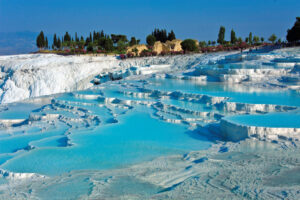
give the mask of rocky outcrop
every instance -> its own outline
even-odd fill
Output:
[[[166,41],[166,43],[165,43],[168,47],[170,51],[182,51],[181,42],[183,41],[181,40],[176,39],[171,41]]]
[[[153,51],[158,52],[156,53],[161,54],[161,52],[165,52],[167,53],[171,51],[182,51],[181,42],[183,41],[176,39],[171,41],[165,41],[167,42],[163,43],[159,41],[155,42],[154,46],[153,47]]]
[[[139,50],[137,52],[138,55],[140,55],[142,51],[147,50],[148,50],[148,47],[144,44],[138,44],[140,45],[135,45],[128,48],[126,53],[132,53],[136,54],[135,49]]]
[[[242,140],[246,138],[252,137],[264,140],[278,141],[279,139],[292,141],[300,139],[299,135],[300,133],[300,129],[298,128],[291,128],[285,127],[287,128],[265,127],[260,127],[243,125],[229,121],[225,119],[222,119],[220,125],[221,132],[224,139],[231,141],[235,141],[234,142]]]
[[[153,51],[157,52],[157,54],[161,54],[161,52],[169,52],[169,48],[166,44],[159,41],[155,42],[155,43],[153,47]]]

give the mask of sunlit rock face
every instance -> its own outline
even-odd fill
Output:
[[[0,199],[46,199],[50,196],[57,199],[214,199],[222,198],[233,199],[270,199],[274,198],[291,199],[299,199],[299,163],[300,107],[299,84],[297,80],[300,50],[296,48],[266,52],[262,51],[240,54],[236,52],[215,54],[207,54],[129,59],[121,61],[114,57],[69,56],[65,57],[54,55],[25,55],[0,57],[2,72],[0,119]]]

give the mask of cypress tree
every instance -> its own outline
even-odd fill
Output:
[[[97,40],[97,36],[95,31],[93,31],[93,37],[92,41],[95,42],[93,41]]]
[[[112,38],[111,40],[108,36],[104,41],[104,49],[107,51],[112,51],[113,49],[113,43]]]
[[[71,37],[68,32],[66,32],[64,37],[64,41],[62,42],[70,42],[71,41]]]
[[[47,50],[48,48],[48,40],[46,36],[45,41],[45,43],[44,48],[45,46]]]
[[[79,42],[79,38],[78,37],[77,32],[75,32],[75,41],[78,42]]]
[[[232,28],[231,33],[231,44],[235,44],[237,41],[236,35],[234,30]]]
[[[56,34],[54,34],[53,43],[52,47],[53,45],[52,49],[56,48],[57,48],[57,38]],[[54,47],[55,48],[53,48],[53,47]]]
[[[163,29],[159,30],[161,29],[155,29],[152,33],[152,34],[156,39],[156,41],[166,42],[168,39],[167,33],[165,29]],[[175,37],[175,34],[174,35]]]
[[[252,36],[252,32],[250,32],[249,35],[249,44],[252,44],[253,42]]]
[[[58,36],[58,38],[56,46],[59,50],[61,47],[61,40]]]
[[[130,46],[136,45],[137,43],[137,41],[135,37],[131,37],[131,39],[129,43]]]
[[[168,40],[171,41],[175,39],[176,39],[175,33],[174,33],[172,29],[171,31],[168,35]]]
[[[217,42],[220,44],[224,44],[225,40],[224,41],[225,35],[225,27],[223,26],[221,26],[219,30],[218,38]]]
[[[36,40],[36,44],[39,49],[41,49],[45,47],[45,40],[43,31],[41,31]]]

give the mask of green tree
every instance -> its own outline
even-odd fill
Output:
[[[84,49],[85,43],[85,41],[83,37],[82,37],[80,41],[77,43],[79,44],[77,44],[80,49]]]
[[[104,45],[103,48],[107,51],[112,51],[113,49],[113,42],[111,38],[107,37],[104,41]]]
[[[61,49],[62,43],[60,38],[58,36],[57,42],[57,46],[55,46],[59,49]]]
[[[91,37],[91,34],[89,38],[88,36],[85,41],[85,46],[88,46],[89,43],[93,41],[92,40],[90,37]]]
[[[43,31],[41,31],[38,36],[36,40],[36,44],[39,49],[41,49],[45,47],[45,39]]]
[[[182,49],[185,51],[194,52],[198,50],[198,47],[195,41],[196,40],[191,39],[187,39],[182,42],[181,43]]]
[[[152,33],[153,36],[155,37],[156,41],[160,41],[164,43],[165,42],[168,40],[167,31],[164,29],[159,30],[161,29],[155,29]]]
[[[277,41],[277,43],[281,44],[282,42],[283,41],[279,38]]]
[[[218,38],[217,42],[220,44],[224,44],[225,40],[224,41],[225,37],[225,27],[223,26],[221,26],[219,30]]]
[[[260,39],[263,44],[264,41],[264,37],[261,37]]]
[[[111,38],[114,44],[117,44],[120,40],[126,42],[128,42],[127,37],[126,35],[121,35],[111,34]]]
[[[249,33],[249,39],[248,37],[249,41],[248,40],[249,44],[252,44],[253,43],[252,32]]]
[[[239,43],[242,43],[243,41],[241,37],[239,37],[238,40]]]
[[[102,47],[104,50],[104,46],[106,39],[105,37],[100,37],[100,39],[98,41],[98,46]]]
[[[260,39],[258,36],[254,36],[253,39],[254,43],[257,44],[259,43]]]
[[[79,42],[79,39],[77,35],[77,32],[75,32],[75,41],[78,42]]]
[[[48,48],[48,40],[46,36],[45,41],[45,46],[44,46],[47,50]]]
[[[298,17],[297,16],[296,21],[294,25],[291,29],[288,29],[286,38],[288,42],[295,42],[300,40],[300,17]]]
[[[168,35],[168,40],[171,41],[176,39],[175,33],[174,33],[172,29],[171,31]]]
[[[199,44],[200,47],[206,47],[207,45],[208,44],[204,41],[200,41]]]
[[[71,41],[71,37],[67,31],[64,36],[64,42],[70,42]]]
[[[234,30],[232,28],[231,33],[231,44],[235,44],[237,41],[236,34]]]
[[[100,38],[101,38],[105,37],[103,29],[100,34]]]
[[[124,53],[125,53],[126,49],[128,46],[127,42],[126,42],[123,40],[119,40],[117,44],[117,48],[119,52]]]
[[[94,43],[90,42],[87,47],[87,51],[89,52],[93,52],[93,44]]]
[[[57,47],[57,38],[56,34],[54,34],[53,41],[52,49],[56,49]]]
[[[268,40],[274,44],[277,38],[278,37],[274,34],[272,34],[269,38]]]
[[[153,46],[156,41],[156,40],[155,36],[152,35],[148,35],[146,39],[146,41],[149,46]]]
[[[131,37],[131,39],[129,43],[129,46],[133,46],[137,44],[137,41],[135,37]]]
[[[89,38],[89,42],[93,42],[93,38],[91,33],[90,31]],[[88,44],[87,45],[88,47]]]

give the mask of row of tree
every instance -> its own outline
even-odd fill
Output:
[[[81,50],[94,51],[94,50],[111,52],[115,50],[120,52],[124,52],[128,46],[132,46],[140,43],[140,40],[136,39],[135,37],[131,37],[130,41],[128,40],[126,35],[114,34],[109,35],[104,33],[103,29],[102,31],[96,32],[97,31],[92,32],[85,38],[82,36],[79,38],[76,32],[73,38],[67,31],[62,37],[58,37],[55,33],[53,37],[52,50],[59,50],[63,48],[74,50],[79,49]],[[43,31],[41,31],[37,38],[37,47],[41,49],[48,49],[48,39],[44,35]]]
[[[73,38],[67,31],[62,37],[58,37],[56,33],[53,37],[52,50],[58,50],[64,48],[77,49],[75,48],[84,49],[88,51],[101,50],[110,52],[115,50],[119,52],[124,52],[128,46],[138,45],[141,41],[132,36],[130,40],[128,40],[126,35],[116,34],[110,34],[112,35],[105,34],[103,30],[98,32],[94,31],[92,34],[92,32],[85,38],[82,36],[79,38],[76,32]],[[172,40],[177,39],[173,30],[168,33],[165,29],[159,30],[161,29],[155,29],[151,35],[151,40],[150,44],[153,45],[155,41],[165,42],[168,40]],[[48,49],[48,39],[44,35],[43,31],[41,31],[37,38],[37,44],[38,48],[43,49]]]
[[[256,45],[260,43],[264,43],[265,39],[263,38],[265,37],[253,36],[252,32],[250,32],[248,38],[247,36],[243,42],[243,39],[241,37],[237,38],[236,35],[235,31],[232,28],[230,36],[230,41],[226,41],[225,38],[225,27],[223,26],[221,26],[219,30],[218,38],[217,42],[222,45],[230,44],[234,45],[238,43],[245,42],[251,45],[255,44]],[[275,43],[277,36],[274,34],[272,34],[268,39],[270,42]],[[279,42],[281,42],[280,40]]]
[[[173,30],[171,30],[168,34],[166,30],[167,29],[155,29],[151,34],[146,37],[146,41],[149,46],[153,46],[156,41],[160,41],[160,42],[164,43],[168,40],[171,41],[176,39],[176,36]]]
[[[152,33],[151,35],[154,36],[156,41],[159,41],[164,43],[168,40],[171,41],[175,39],[176,39],[175,33],[174,33],[172,29],[167,35],[167,33],[166,29],[155,29]]]
[[[117,51],[121,53],[126,51],[127,47],[137,45],[141,41],[132,36],[130,40],[128,40],[126,35],[116,34],[110,34],[112,35],[105,34],[103,30],[101,31],[96,31],[90,32],[89,36],[85,38],[83,36],[79,37],[76,32],[73,38],[67,31],[62,37],[58,37],[55,33],[53,37],[52,50],[59,50],[63,48],[74,50],[78,49],[82,50],[93,51],[104,51],[108,52]],[[251,31],[248,36],[244,40],[240,37],[237,37],[235,32],[232,28],[230,35],[230,41],[225,41],[225,36],[226,30],[224,26],[221,26],[219,30],[218,37],[217,41],[207,41],[209,42],[201,41],[199,42],[199,46],[202,47],[211,46],[212,44],[214,47],[216,43],[227,46],[240,44],[244,42],[250,45],[257,45],[265,42],[265,38],[254,35],[254,37]],[[173,30],[169,32],[165,29],[155,29],[152,33],[146,37],[146,41],[149,46],[153,46],[156,41],[165,42],[168,40],[171,41],[177,38]],[[295,42],[300,41],[300,17],[297,17],[294,26],[288,30],[286,38],[288,42]],[[44,34],[42,30],[36,40],[36,44],[39,49],[49,49],[48,38]],[[274,44],[276,42],[281,43],[280,39],[277,40],[277,36],[273,34],[267,39]],[[186,43],[192,43],[190,40]]]

